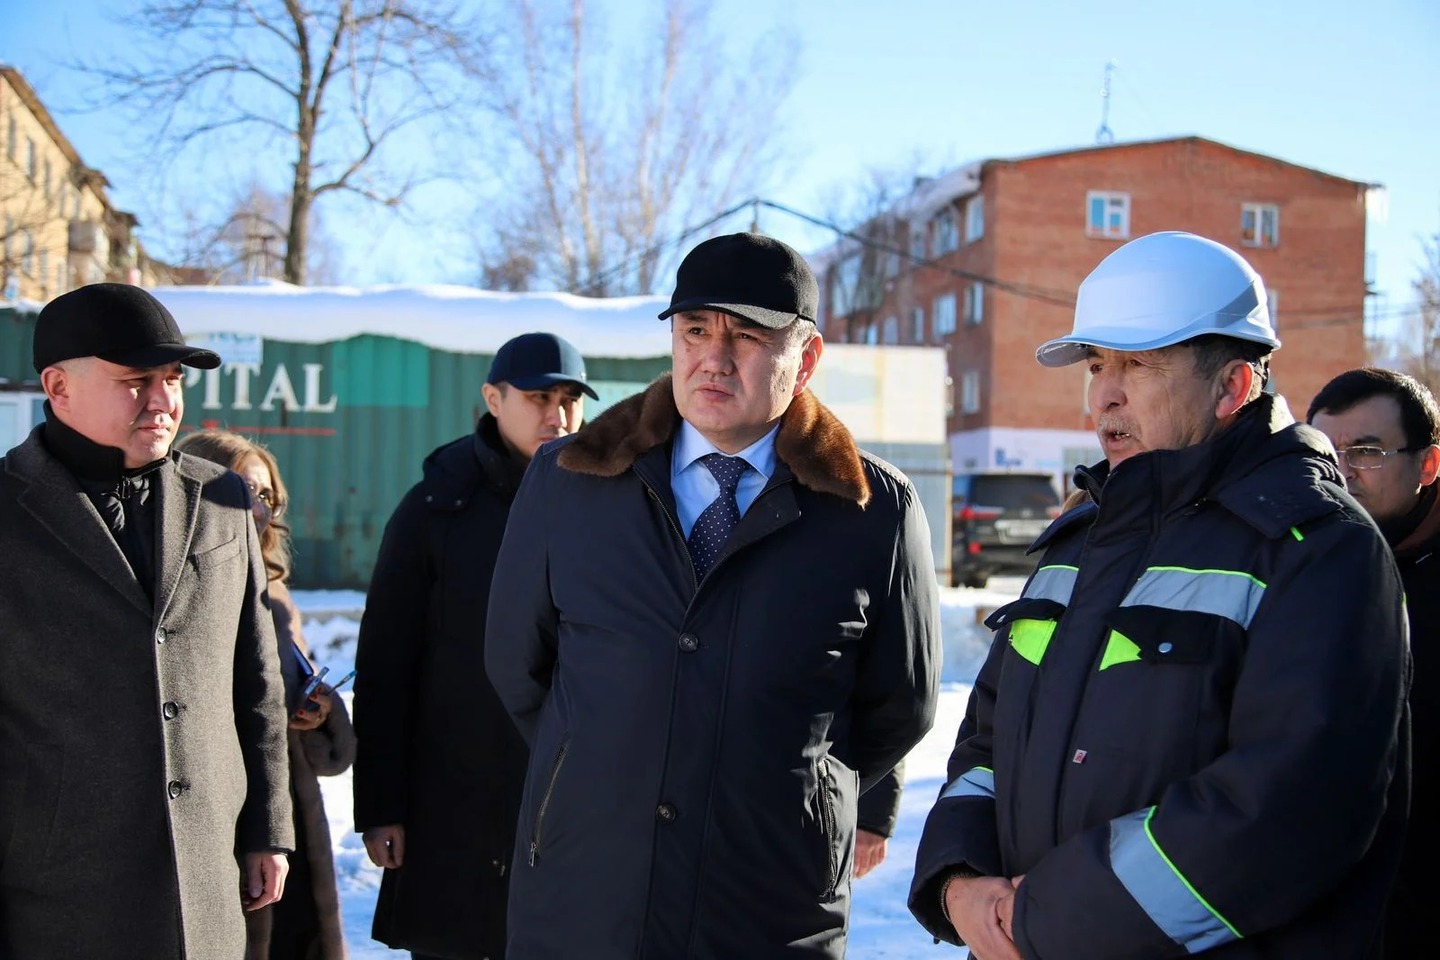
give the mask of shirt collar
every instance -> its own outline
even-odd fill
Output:
[[[702,457],[711,453],[722,453],[691,424],[682,419],[675,445],[672,466],[673,473],[678,474]],[[776,460],[775,441],[779,427],[779,423],[754,443],[735,454],[746,461],[751,468],[768,480],[774,472]]]

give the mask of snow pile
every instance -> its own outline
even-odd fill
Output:
[[[906,784],[895,836],[890,840],[886,862],[854,885],[849,955],[870,960],[935,960],[933,941],[908,913],[906,902],[918,839],[927,814],[944,781],[946,763],[969,698],[970,686],[989,647],[989,633],[982,620],[997,607],[1016,598],[1024,581],[1018,578],[995,578],[987,590],[941,588],[941,622],[945,655],[940,702],[935,727],[907,758]],[[352,960],[391,960],[396,954],[370,939],[370,925],[382,872],[368,861],[360,836],[353,832],[351,778],[348,773],[320,780],[332,832],[346,938]],[[294,591],[294,596],[305,617],[304,632],[318,665],[329,667],[328,679],[337,680],[354,668],[355,645],[365,596],[353,591]],[[351,694],[348,687],[344,695],[348,706]],[[964,953],[948,954],[962,959]]]

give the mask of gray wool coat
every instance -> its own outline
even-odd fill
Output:
[[[243,480],[212,463],[175,453],[155,476],[157,577],[152,605],[97,511],[66,468],[45,449],[38,430],[0,460],[0,958],[118,960],[143,956],[150,960],[236,960],[245,950],[237,854],[293,847],[283,698],[273,623],[264,599],[265,578]]]

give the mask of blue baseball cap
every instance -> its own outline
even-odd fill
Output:
[[[499,348],[492,362],[486,381],[491,384],[507,383],[521,390],[543,390],[561,384],[573,383],[594,400],[599,396],[586,382],[586,372],[583,357],[575,347],[563,338],[550,333],[534,332],[514,337]]]

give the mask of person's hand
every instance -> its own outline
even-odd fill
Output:
[[[245,876],[241,894],[242,905],[245,911],[256,911],[281,899],[288,870],[288,860],[285,854],[273,852],[253,852],[245,854]]]
[[[301,709],[292,714],[289,720],[289,728],[304,731],[317,729],[324,724],[333,708],[335,693],[331,687],[322,683],[310,694]]]
[[[946,913],[957,934],[968,947],[974,960],[1023,960],[1011,937],[1011,924],[1015,891],[1021,878],[1010,880],[994,877],[965,877],[952,880],[946,890],[945,905]]]
[[[888,838],[860,827],[856,834],[853,876],[857,879],[864,876],[880,864],[886,858]]]
[[[376,866],[387,869],[394,869],[403,865],[405,840],[405,830],[402,824],[394,824],[369,829],[363,832],[362,837],[370,859]]]

